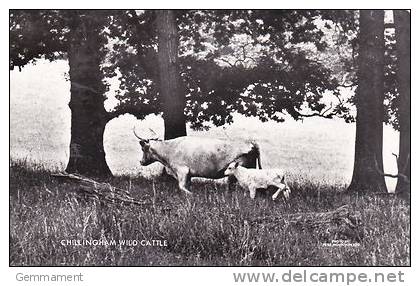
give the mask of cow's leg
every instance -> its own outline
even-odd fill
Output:
[[[178,183],[180,190],[181,190],[188,194],[193,194],[188,190],[188,186],[190,185],[190,180],[189,169],[187,168],[180,168],[176,170],[176,171],[178,182]]]
[[[228,190],[229,192],[234,191],[236,187],[237,179],[233,176],[229,176],[228,179]]]
[[[176,173],[172,171],[169,167],[163,167],[161,172],[160,175],[160,180],[163,182],[171,182],[177,181],[177,177]]]
[[[255,198],[257,189],[256,186],[249,186],[250,198],[253,199]]]

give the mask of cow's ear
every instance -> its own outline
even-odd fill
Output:
[[[235,166],[236,169],[239,165],[239,162],[236,162],[234,166]]]

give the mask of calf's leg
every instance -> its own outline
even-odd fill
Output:
[[[284,188],[278,188],[276,192],[272,195],[272,199],[273,201],[277,199],[277,198],[281,191],[282,193],[283,189]]]
[[[250,195],[251,199],[254,199],[256,195],[256,192],[257,188],[255,187],[249,187]]]
[[[284,195],[285,200],[288,200],[290,195],[290,190],[287,185],[288,184],[281,184],[278,188],[278,190],[273,194],[272,199],[273,201],[276,200],[276,199],[280,193],[281,192],[283,192],[283,197]]]
[[[285,199],[288,200],[290,196],[291,191],[287,183],[285,183],[284,194]]]

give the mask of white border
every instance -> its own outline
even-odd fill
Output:
[[[30,283],[16,282],[15,275],[19,272],[28,273],[60,273],[77,274],[81,272],[85,274],[86,283],[49,283],[48,285],[129,285],[187,285],[233,285],[242,283],[233,283],[232,272],[249,272],[253,271],[262,272],[283,272],[289,268],[248,267],[244,268],[232,268],[216,267],[212,268],[200,267],[196,268],[178,267],[137,268],[133,267],[103,268],[94,267],[86,268],[73,268],[69,267],[53,268],[46,267],[36,268],[23,268],[9,267],[8,248],[9,208],[8,183],[9,161],[8,146],[9,139],[8,124],[9,120],[8,115],[9,102],[8,95],[8,44],[0,45],[2,58],[1,65],[2,92],[1,96],[4,101],[0,105],[0,117],[2,138],[0,151],[1,173],[1,214],[0,227],[3,231],[0,237],[1,265],[1,285],[46,285],[42,283]],[[199,8],[206,9],[222,8],[226,9],[231,8],[295,8],[308,9],[312,8],[325,9],[351,8],[355,9],[366,8],[388,8],[412,9],[412,106],[419,106],[420,95],[418,74],[417,69],[420,65],[417,53],[419,49],[418,44],[419,35],[418,10],[414,1],[353,1],[349,2],[327,1],[252,1],[248,0],[238,1],[215,0],[209,1],[139,1],[110,1],[106,3],[97,1],[49,1],[18,1],[1,4],[1,39],[8,39],[8,9],[31,8],[126,8]],[[371,273],[381,270],[385,272],[396,272],[400,269],[406,273],[406,281],[403,285],[416,285],[420,281],[418,241],[419,221],[419,208],[413,207],[412,212],[412,268],[381,268],[377,267],[367,268],[309,268],[310,270],[329,271],[358,271]],[[419,113],[413,108],[412,117],[412,145],[413,150],[412,170],[413,174],[419,174],[418,162],[420,161],[419,154],[415,149],[419,144]],[[412,206],[416,206],[419,201],[419,180],[413,175],[412,192]],[[302,283],[286,283],[290,285],[305,285]],[[389,285],[396,285],[399,283],[389,283]]]

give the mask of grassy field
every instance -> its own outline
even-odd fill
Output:
[[[10,183],[10,265],[189,265],[311,265],[315,266],[338,265],[409,265],[409,246],[410,240],[409,207],[407,203],[393,196],[360,196],[343,194],[343,185],[322,185],[303,180],[296,180],[291,183],[292,197],[287,203],[280,201],[272,202],[268,195],[260,194],[254,201],[244,196],[244,191],[228,192],[224,183],[195,182],[192,187],[194,196],[188,197],[176,190],[174,182],[168,181],[160,182],[137,177],[118,176],[111,181],[112,185],[130,190],[133,197],[149,199],[150,204],[143,206],[132,206],[104,203],[78,195],[78,185],[70,183],[64,184],[51,177],[50,172],[38,165],[29,165],[25,162],[12,161]],[[335,237],[325,237],[325,231],[282,224],[272,227],[263,223],[250,226],[246,223],[262,216],[284,216],[289,213],[331,211],[344,204],[349,204],[353,209],[361,212],[362,225],[360,230],[364,235],[359,245],[327,247],[322,244]],[[62,245],[61,240],[167,240],[167,246],[84,246]]]
[[[25,67],[21,73],[15,71],[11,72],[10,159],[10,265],[280,265],[409,265],[410,205],[391,195],[375,195],[358,196],[343,193],[351,178],[354,147],[354,125],[335,120],[312,119],[301,122],[288,121],[282,124],[270,122],[262,123],[255,119],[237,116],[234,124],[225,128],[213,128],[206,132],[188,131],[189,135],[239,139],[256,138],[261,146],[263,167],[281,167],[285,169],[292,189],[291,199],[287,202],[271,202],[269,195],[260,195],[254,202],[245,196],[243,191],[227,192],[225,181],[194,181],[192,186],[193,196],[187,197],[178,191],[174,183],[158,177],[160,169],[158,163],[151,167],[140,167],[138,162],[141,155],[138,143],[131,130],[135,124],[138,131],[146,133],[149,127],[161,134],[163,125],[160,117],[151,117],[139,122],[129,115],[110,121],[106,128],[104,139],[107,162],[116,177],[109,182],[115,186],[126,189],[136,198],[144,198],[150,203],[142,207],[100,203],[77,194],[78,184],[59,182],[50,173],[63,170],[68,157],[68,147],[70,138],[69,85],[64,79],[67,68],[65,62],[51,63],[42,62],[34,66]],[[263,224],[250,226],[246,223],[262,216],[285,216],[296,213],[330,211],[345,204],[361,213],[363,238],[358,246],[325,247],[321,244],[327,239],[324,233],[283,224],[273,227]],[[144,240],[159,239],[168,241],[167,247],[127,246],[81,246],[61,245],[62,239],[97,240]],[[398,134],[386,126],[384,146],[385,170],[395,172],[395,162],[390,152],[398,151]],[[396,180],[388,180],[388,187],[392,190]]]
[[[262,123],[256,119],[236,116],[233,124],[224,128],[213,128],[205,132],[188,130],[188,135],[240,139],[255,138],[261,146],[263,167],[282,167],[294,176],[306,178],[321,183],[350,183],[353,164],[355,124],[347,124],[342,121],[317,118],[309,118],[302,122],[297,122],[290,119],[283,123],[268,122]],[[68,107],[70,86],[64,75],[68,70],[67,62],[63,61],[52,63],[41,61],[36,65],[24,67],[21,72],[15,71],[11,72],[10,119],[10,131],[11,157],[39,163],[49,168],[62,168],[68,160],[68,151],[70,139],[70,111]],[[139,145],[132,132],[133,125],[141,133],[148,135],[148,128],[152,128],[159,134],[163,134],[163,121],[160,117],[150,116],[143,121],[138,121],[132,116],[125,115],[113,120],[105,128],[104,143],[107,161],[114,174],[123,175],[131,175],[157,173],[156,168],[140,168],[139,163],[141,155]],[[398,153],[398,134],[389,127],[384,126],[384,166],[389,173],[397,171],[392,151]],[[388,180],[389,189],[393,190],[396,179]],[[111,107],[112,99],[106,104]]]

